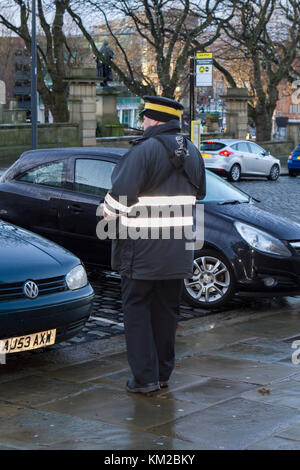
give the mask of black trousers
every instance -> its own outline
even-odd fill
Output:
[[[183,283],[183,279],[175,280],[137,280],[122,278],[122,292],[125,333],[127,348],[128,361],[136,383],[143,385],[168,380],[174,367],[175,357],[175,340],[177,320]]]

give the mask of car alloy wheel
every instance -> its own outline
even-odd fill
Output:
[[[234,276],[227,260],[216,251],[205,249],[195,255],[192,278],[184,279],[184,287],[183,298],[190,304],[197,307],[208,309],[217,308],[222,306],[231,299],[234,293]]]
[[[273,165],[270,171],[270,173],[268,179],[272,181],[276,181],[278,178],[280,174],[280,171],[278,165]]]
[[[239,181],[241,174],[241,169],[239,165],[238,164],[234,164],[230,170],[229,172],[228,179],[231,181],[235,182]]]

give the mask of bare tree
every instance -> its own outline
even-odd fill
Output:
[[[272,117],[279,98],[279,85],[285,80],[292,81],[299,71],[297,67],[297,54],[299,58],[300,32],[300,4],[298,0],[254,0],[245,2],[238,0],[239,13],[233,22],[228,22],[222,36],[222,47],[215,62],[216,67],[223,72],[230,86],[246,86],[252,96],[249,106],[249,114],[256,126],[256,137],[258,141],[270,140],[272,127]]]
[[[42,34],[38,35],[37,58],[37,83],[39,93],[46,107],[50,109],[52,115],[55,122],[67,122],[69,117],[67,102],[67,83],[65,79],[67,74],[67,67],[68,61],[64,56],[71,57],[71,52],[69,49],[63,29],[64,16],[70,0],[56,0],[53,2],[46,0],[37,0],[37,7],[40,29]],[[18,19],[18,23],[12,20],[1,9],[0,18],[0,23],[18,36],[23,39],[26,49],[31,53],[31,1],[25,0],[2,0],[6,5],[7,9],[15,9],[16,16]],[[48,18],[52,18],[50,22]]]
[[[83,5],[88,6],[96,13],[100,13],[108,34],[118,51],[111,65],[113,70],[128,89],[140,96],[147,94],[154,94],[159,91],[166,97],[174,98],[177,88],[188,75],[187,64],[189,56],[200,46],[193,44],[194,37],[202,37],[201,50],[209,47],[220,34],[221,26],[225,18],[231,17],[233,9],[226,0],[208,0],[197,2],[189,0],[105,0],[74,0],[67,8],[67,10],[91,45],[96,56],[103,60],[88,26],[84,24],[81,13]],[[155,80],[149,73],[149,67],[136,67],[136,63],[128,54],[128,50],[123,40],[125,28],[140,38],[140,49],[136,51],[137,55],[147,57],[154,72]]]

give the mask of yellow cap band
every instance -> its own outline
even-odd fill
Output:
[[[158,111],[176,116],[180,117],[182,113],[182,110],[177,110],[171,107],[156,104],[147,102],[146,104],[145,102],[145,109],[148,109]]]

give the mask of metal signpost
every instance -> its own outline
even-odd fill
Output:
[[[37,73],[36,56],[37,52],[36,39],[36,0],[32,0],[32,53],[31,76],[31,115],[32,137],[32,149],[37,149]]]
[[[190,137],[193,142],[200,148],[200,134],[201,124],[199,121],[195,121],[195,87],[213,87],[213,62],[212,53],[197,52],[194,56],[190,58],[190,91],[189,95],[190,107]]]
[[[194,114],[195,114],[194,110],[195,106],[194,99],[195,95],[194,91],[195,87],[195,58],[191,56],[190,61],[190,73],[189,94],[189,116],[190,132],[190,136],[191,138],[192,130],[192,122],[194,119]]]

